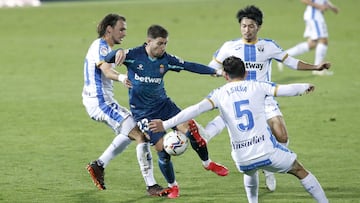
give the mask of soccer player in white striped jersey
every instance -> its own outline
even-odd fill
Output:
[[[330,63],[326,62],[316,65],[303,62],[290,56],[279,47],[273,40],[258,38],[258,33],[261,27],[263,20],[263,14],[261,10],[255,6],[251,5],[239,10],[236,16],[240,26],[241,38],[225,42],[220,49],[215,52],[213,59],[209,64],[210,67],[217,69],[222,69],[222,63],[228,56],[236,56],[242,59],[245,63],[248,74],[246,80],[271,81],[271,64],[273,59],[282,62],[294,70],[321,70],[330,68]],[[270,96],[266,98],[266,119],[273,133],[279,142],[287,146],[288,142],[288,135],[283,117],[277,103],[273,97]],[[208,141],[217,134],[225,127],[225,123],[222,121],[221,116],[218,116],[206,126],[206,132],[202,133]],[[274,191],[276,188],[276,180],[273,173],[264,171],[266,179],[266,186],[270,191]]]
[[[328,31],[326,22],[323,13],[328,10],[333,11],[336,15],[338,12],[338,8],[332,4],[329,0],[301,0],[302,3],[306,4],[306,8],[303,16],[305,23],[304,39],[305,37],[308,41],[302,42],[285,51],[291,56],[295,56],[306,53],[315,48],[315,59],[314,64],[319,64],[325,60],[326,55],[328,47]],[[334,72],[327,70],[321,71],[313,71],[313,75],[332,75]],[[281,72],[283,68],[282,63],[278,63],[278,67]]]
[[[106,189],[104,178],[104,169],[114,157],[123,152],[132,140],[136,140],[137,144],[136,150],[138,162],[147,187],[148,194],[152,196],[166,196],[169,190],[163,188],[157,184],[153,175],[153,168],[152,157],[149,145],[145,136],[139,129],[129,111],[124,107],[120,106],[114,97],[113,88],[113,81],[123,82],[125,86],[129,87],[130,85],[126,75],[118,73],[114,68],[115,64],[104,63],[105,56],[110,52],[115,44],[121,44],[126,34],[126,30],[127,26],[125,17],[115,14],[109,14],[102,19],[97,28],[98,37],[91,45],[87,53],[84,63],[84,85],[82,95],[84,105],[88,114],[93,120],[107,124],[115,133],[115,137],[112,142],[97,160],[93,161],[87,165],[87,169],[93,181],[100,191]]]
[[[307,192],[319,203],[328,203],[325,193],[317,179],[311,172],[306,170],[297,160],[297,155],[286,147],[278,143],[272,134],[267,123],[265,110],[266,96],[293,96],[306,94],[314,90],[314,86],[307,83],[303,83],[283,85],[277,85],[271,82],[246,80],[246,75],[250,72],[245,70],[245,64],[240,58],[232,56],[223,60],[224,76],[228,83],[212,91],[208,96],[200,102],[183,110],[175,116],[165,121],[159,119],[155,119],[151,121],[149,126],[152,131],[157,132],[165,131],[178,124],[194,118],[202,113],[217,108],[225,121],[230,139],[230,143],[232,150],[231,154],[238,170],[244,174],[244,185],[247,197],[249,203],[258,203],[258,182],[259,184],[258,169],[264,169],[274,172],[291,174],[297,177]]]

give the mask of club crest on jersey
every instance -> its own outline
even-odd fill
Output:
[[[264,52],[264,46],[263,45],[259,45],[258,47],[257,45],[257,50],[260,52]]]
[[[163,74],[165,70],[165,68],[163,64],[160,64],[160,69],[159,70],[161,74]]]
[[[101,56],[106,56],[108,54],[108,50],[106,46],[102,46],[100,47],[100,51],[99,51]]]

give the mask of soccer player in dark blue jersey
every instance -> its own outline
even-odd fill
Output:
[[[181,110],[167,95],[164,86],[163,77],[167,71],[174,71],[178,72],[184,70],[201,74],[217,75],[216,70],[204,65],[185,61],[173,55],[166,53],[166,48],[168,41],[168,31],[160,25],[153,25],[148,28],[147,35],[147,42],[140,46],[131,49],[125,50],[120,49],[110,52],[104,60],[109,63],[123,64],[127,67],[128,73],[128,78],[132,85],[129,89],[129,99],[130,109],[141,130],[149,136],[151,145],[154,145],[159,157],[158,161],[160,169],[167,181],[171,191],[168,195],[169,198],[177,198],[179,195],[179,188],[176,181],[171,157],[163,148],[163,137],[166,132],[155,133],[151,132],[148,127],[148,123],[154,119],[159,119],[166,120],[178,114]],[[191,120],[176,126],[176,129],[185,134],[189,139],[192,147],[197,153],[202,161],[203,165],[206,170],[210,170],[220,176],[226,176],[229,170],[224,166],[210,160],[205,140],[201,137],[197,131],[191,131],[188,124],[193,125],[195,121]]]

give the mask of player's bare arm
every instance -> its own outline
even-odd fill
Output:
[[[331,63],[329,62],[323,62],[318,65],[311,64],[301,61],[300,62],[299,60],[297,69],[300,70],[315,70],[320,71],[326,69],[330,69],[331,65]]]
[[[127,75],[123,74],[121,74],[114,69],[113,69],[111,64],[110,63],[102,62],[98,67],[102,72],[105,76],[106,78],[123,83],[124,86],[128,88],[132,88],[130,87],[132,86],[130,80],[128,80]]]

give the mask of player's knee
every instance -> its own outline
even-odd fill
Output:
[[[303,166],[296,160],[295,160],[290,171],[287,173],[289,173],[295,176],[299,179],[303,179],[304,178],[309,174]]]
[[[145,135],[138,129],[140,128],[135,127],[130,131],[129,136],[129,138],[133,140],[136,140],[137,143],[142,143],[146,141]]]

